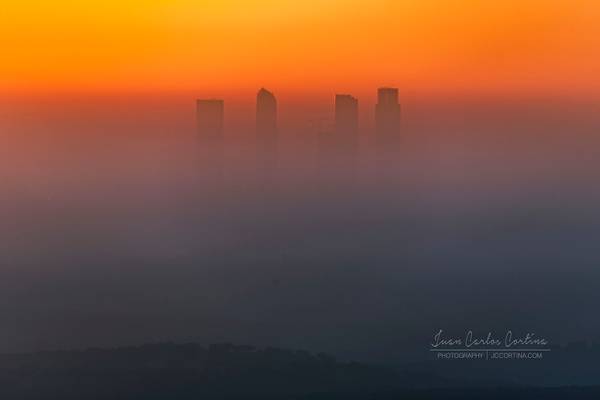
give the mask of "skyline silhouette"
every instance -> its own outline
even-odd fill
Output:
[[[215,99],[198,99],[196,103],[197,107],[197,132],[198,140],[199,166],[203,173],[202,179],[217,180],[212,183],[215,184],[219,181],[223,174],[225,151],[225,104],[223,100]]]
[[[316,131],[317,141],[318,167],[322,177],[327,184],[353,180],[357,172],[360,151],[359,100],[351,94],[335,94],[333,105],[333,116],[331,120],[324,120],[325,124],[318,126]],[[278,115],[279,111],[277,99],[274,93],[263,87],[257,92],[255,104],[255,116],[254,143],[256,150],[256,165],[260,174],[264,176],[274,174],[280,154],[278,146],[282,133],[278,126]],[[205,163],[220,164],[224,163],[225,141],[226,132],[225,125],[225,99],[198,99],[197,104],[197,123],[201,149],[200,157]],[[375,117],[375,130],[372,135],[379,157],[387,157],[388,168],[397,150],[400,136],[400,108],[398,88],[382,87],[377,90],[378,102],[374,105]]]
[[[265,171],[270,170],[276,167],[278,156],[277,152],[278,132],[277,119],[278,121],[277,108],[277,101],[275,95],[262,87],[257,94],[256,105],[256,146],[257,162],[262,164],[261,168]]]
[[[383,87],[376,90],[378,102],[374,105],[375,113],[376,131],[378,136],[388,140],[390,136],[397,136],[400,128],[400,113],[399,88]],[[358,99],[350,94],[334,94],[334,109],[333,134],[340,136],[342,141],[347,141],[344,147],[351,147],[356,144],[359,127]],[[275,94],[263,87],[257,92],[255,104],[256,110],[255,116],[256,132],[257,136],[262,138],[266,137],[271,138],[276,137],[278,133],[278,106]],[[202,136],[223,136],[225,99],[197,99],[197,115],[199,131]]]

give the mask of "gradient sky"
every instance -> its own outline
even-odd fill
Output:
[[[18,94],[68,92],[115,92],[203,90],[211,91],[247,89],[265,85],[280,90],[318,91],[327,90],[361,90],[386,84],[424,92],[499,92],[510,91],[593,94],[600,90],[600,3],[596,0],[313,0],[303,2],[292,0],[92,0],[81,2],[62,0],[23,0],[3,4],[0,31],[2,50],[0,69],[0,92]]]

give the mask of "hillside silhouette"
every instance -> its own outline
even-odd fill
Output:
[[[479,398],[498,399],[508,398],[547,399],[563,398],[578,399],[596,398],[600,392],[599,388],[528,388],[514,387],[498,388],[493,386],[462,389],[461,382],[450,382],[429,374],[404,372],[388,367],[338,361],[332,356],[301,351],[221,344],[205,347],[195,344],[178,344],[166,343],[111,349],[90,349],[82,351],[62,351],[7,355],[0,356],[0,398],[7,399],[257,399],[426,399],[475,399]]]
[[[205,347],[194,344],[154,344],[137,347],[127,347],[107,350],[99,349],[90,349],[83,351],[63,351],[1,356],[0,364],[0,397],[7,399],[44,399],[48,398],[73,399],[119,399],[257,398],[288,398],[292,396],[306,396],[316,393],[366,393],[378,390],[396,390],[420,379],[422,384],[434,384],[434,377],[416,377],[402,374],[389,368],[341,362],[326,354],[312,354],[306,351],[295,351],[272,348],[257,349],[251,346],[238,346],[230,344],[218,344]]]

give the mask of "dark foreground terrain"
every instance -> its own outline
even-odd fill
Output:
[[[207,348],[194,344],[158,344],[107,350],[64,351],[0,356],[0,398],[9,400],[30,399],[278,399],[503,399],[600,399],[600,387],[535,388],[482,386],[474,387],[462,382],[451,382],[431,374],[403,372],[392,368],[355,363],[340,362],[328,355],[271,348],[259,349],[249,346],[237,346],[229,344],[212,345]]]

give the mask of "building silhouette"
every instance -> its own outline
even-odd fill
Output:
[[[319,174],[326,187],[335,191],[353,182],[355,177],[358,151],[358,101],[355,97],[345,94],[337,94],[335,97],[335,104],[334,123],[332,129],[322,129],[319,133],[318,137],[319,153]]]
[[[265,172],[270,172],[276,167],[277,159],[277,141],[278,137],[277,116],[277,101],[273,93],[261,87],[257,95],[256,104],[256,142],[257,160],[259,169]]]
[[[358,100],[351,95],[339,94],[335,96],[335,113],[334,134],[338,149],[350,156],[355,156],[358,144]]]
[[[196,106],[198,136],[202,142],[218,141],[223,139],[224,123],[224,100],[209,99],[207,100],[199,99]]]
[[[399,102],[398,88],[378,88],[378,101],[375,108],[376,136],[376,141],[380,150],[386,150],[393,149],[398,142],[400,130],[401,110]]]
[[[224,162],[224,101],[216,99],[201,99],[196,101],[197,132],[199,147],[199,165],[201,177],[214,183],[214,180],[220,180],[222,177]]]
[[[261,87],[257,95],[256,108],[256,123],[257,135],[272,138],[277,135],[277,101],[273,93]]]

